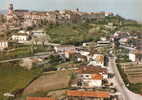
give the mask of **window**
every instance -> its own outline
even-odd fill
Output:
[[[83,77],[83,75],[80,76]]]
[[[90,76],[88,75],[84,76],[88,78]]]

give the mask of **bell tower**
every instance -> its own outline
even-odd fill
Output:
[[[8,15],[12,15],[14,12],[13,0],[9,0],[9,4],[8,11]]]

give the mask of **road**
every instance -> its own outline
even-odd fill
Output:
[[[22,60],[24,58],[31,58],[42,57],[40,58],[50,56],[46,54],[47,55],[40,54],[42,55],[37,55],[26,57],[17,58],[13,59],[3,60],[0,61],[0,63],[4,63],[9,62]]]
[[[122,78],[121,77],[115,62],[115,58],[114,57],[110,57],[112,58],[109,58],[109,71],[113,72],[114,74],[115,72],[115,75],[113,79],[112,80],[114,84],[118,91],[119,92],[121,93],[120,100],[142,100],[142,96],[138,94],[136,94],[128,90],[128,89],[125,85]]]

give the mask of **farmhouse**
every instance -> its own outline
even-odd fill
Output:
[[[80,68],[76,70],[77,77],[72,83],[72,87],[76,87],[87,88],[102,87],[103,86],[103,82],[102,82],[103,80],[108,78],[107,70],[104,68],[99,67],[95,66],[81,66]]]

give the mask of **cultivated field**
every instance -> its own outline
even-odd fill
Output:
[[[45,73],[32,83],[24,90],[23,94],[24,96],[27,95],[33,94],[39,92],[46,92],[59,89],[67,88],[69,85],[70,80],[72,75],[72,71],[57,71],[55,72],[51,72]]]
[[[127,75],[130,82],[133,83],[142,83],[142,64],[129,63],[127,64],[122,64],[124,71]]]

